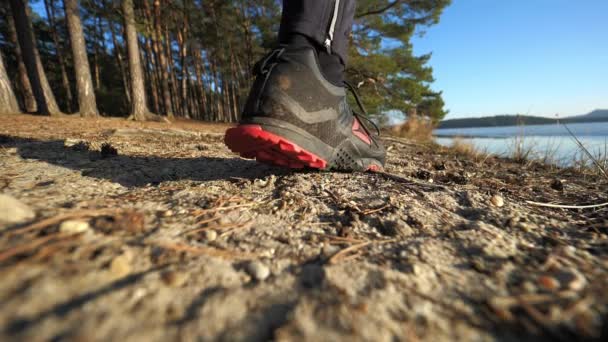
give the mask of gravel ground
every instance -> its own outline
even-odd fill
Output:
[[[0,340],[6,340],[284,340],[334,341],[339,340],[389,341],[402,340],[596,340],[608,339],[608,208],[572,209],[539,207],[526,201],[582,205],[608,202],[608,181],[590,172],[552,167],[532,162],[522,163],[480,155],[461,155],[452,150],[395,138],[386,138],[389,154],[386,173],[291,172],[235,157],[222,143],[224,126],[183,122],[169,124],[128,122],[118,119],[54,118],[16,115],[0,117]]]

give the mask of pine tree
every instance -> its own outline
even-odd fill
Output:
[[[78,0],[64,0],[64,5],[71,44],[75,72],[78,97],[79,111],[81,116],[86,117],[94,117],[99,115],[97,109],[96,100],[85,43],[79,11]]]
[[[440,121],[446,114],[440,92],[433,92],[430,87],[434,80],[432,68],[427,65],[431,55],[414,56],[411,40],[412,36],[424,28],[437,23],[443,10],[451,1],[447,0],[405,1],[393,0],[359,0],[350,53],[350,64],[347,70],[348,78],[361,88],[364,101],[373,115],[382,116],[388,111],[400,111],[405,114],[412,113],[429,118],[434,121]]]
[[[16,28],[19,43],[22,55],[37,106],[38,113],[43,114],[57,115],[61,113],[55,99],[53,92],[49,83],[36,45],[29,14],[29,9],[24,0],[10,0],[10,4]]]
[[[126,42],[128,53],[128,59],[130,79],[132,106],[129,118],[133,120],[140,121],[150,120],[157,121],[167,121],[165,119],[150,113],[147,106],[143,72],[141,64],[137,34],[135,23],[134,9],[132,0],[122,0],[122,9],[124,20]]]
[[[1,53],[0,56],[0,114],[14,114],[20,112],[18,104],[9,78],[5,68],[3,58]]]
[[[14,53],[17,66],[17,70],[19,85],[23,106],[27,113],[33,113],[37,111],[37,107],[36,102],[23,59],[17,36],[14,20],[12,15],[6,13],[8,34],[10,41],[13,46],[12,52]]]

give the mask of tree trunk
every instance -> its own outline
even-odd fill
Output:
[[[190,24],[188,9],[189,4],[189,0],[184,0],[182,10],[183,23],[181,31],[178,31],[178,35],[181,35],[180,44],[180,56],[182,69],[181,78],[181,98],[182,106],[184,109],[184,116],[188,118],[192,109],[188,100],[188,88],[190,85],[189,69],[187,57],[188,51],[189,26]]]
[[[143,72],[139,52],[139,47],[134,15],[133,0],[122,0],[122,8],[125,24],[124,23],[125,30],[126,42],[128,53],[128,59],[131,89],[132,107],[129,119],[140,121],[150,120],[155,121],[169,122],[166,118],[150,113],[147,106]]]
[[[99,56],[101,55],[98,42],[104,45],[103,31],[101,25],[101,17],[96,18],[97,23],[94,30],[96,37],[95,35],[96,42],[94,42],[94,59],[93,63],[94,81],[95,89],[99,91],[101,87],[100,74],[100,69]],[[105,45],[103,51],[105,54]]]
[[[2,55],[0,53],[0,114],[12,114],[21,113],[9,78],[6,71],[4,64]]]
[[[146,55],[148,60],[146,64],[149,71],[151,87],[152,101],[155,113],[160,111],[160,107],[158,91],[159,84],[158,79],[158,70],[156,66],[155,57],[153,53],[152,44],[150,38],[145,38],[145,45]]]
[[[153,87],[154,82],[150,82],[153,78],[151,74],[147,57],[144,48],[139,48],[140,59],[142,62],[142,68],[144,76],[144,79],[149,81],[145,85],[146,90],[147,98],[148,109],[150,110],[150,103],[149,98],[150,98],[149,94],[153,91]],[[145,37],[142,41],[142,38],[138,37],[138,45],[141,47],[145,46]],[[154,108],[150,111],[154,112]]]
[[[159,60],[159,67],[161,71],[160,75],[165,113],[168,117],[172,117],[173,115],[171,96],[169,86],[169,76],[166,58],[163,50],[161,24],[162,20],[159,0],[154,0],[154,17],[155,39],[154,37],[155,45],[155,51]]]
[[[157,113],[163,112],[164,104],[160,93],[162,88],[161,81],[162,75],[159,58],[158,45],[156,42],[154,20],[148,1],[143,1],[143,6],[145,21],[145,43],[144,47],[149,58],[151,64],[147,65],[148,68],[152,77],[150,81],[153,83],[153,87],[152,93],[154,106]]]
[[[131,107],[131,96],[128,78],[127,71],[123,62],[123,57],[121,51],[121,47],[117,40],[115,31],[113,23],[108,20],[108,24],[112,39],[113,48],[114,52],[117,62],[117,64],[120,70],[126,97],[127,106]],[[102,3],[107,6],[106,0]]]
[[[235,56],[231,49],[230,61],[231,71],[230,77],[231,77],[230,83],[231,99],[232,103],[233,119],[232,117],[233,122],[238,122],[238,113],[239,109],[237,93],[237,88],[238,80],[236,74]]]
[[[49,21],[49,29],[55,48],[55,50],[59,64],[63,87],[66,95],[66,106],[68,112],[72,112],[73,97],[69,80],[67,73],[66,63],[63,54],[63,50],[60,45],[56,29],[55,13],[54,0],[45,0],[44,3],[47,14]]]
[[[33,31],[29,15],[29,9],[23,0],[10,0],[11,9],[15,23],[17,35],[24,62],[37,106],[37,112],[41,114],[56,115],[61,114],[45,73],[35,42]]]
[[[79,112],[82,117],[95,117],[99,115],[97,110],[95,94],[91,74],[80,17],[78,2],[77,0],[64,0],[64,6],[68,30],[70,38],[73,57],[76,80],[76,87],[78,96]]]
[[[12,15],[7,15],[8,28],[10,41],[14,45],[15,55],[18,65],[18,76],[23,103],[24,108],[27,113],[33,113],[37,111],[37,107],[33,92],[22,56],[21,49],[18,40],[14,21]]]
[[[252,25],[250,20],[246,14],[245,6],[245,2],[243,0],[240,7],[240,14],[242,18],[241,25],[241,29],[242,27],[245,37],[245,46],[247,53],[247,62],[248,70],[252,70],[253,54],[253,41],[251,31]]]
[[[221,121],[223,117],[222,109],[222,105],[221,94],[219,88],[219,79],[215,64],[210,57],[210,69],[213,80],[214,88],[212,93],[215,103],[215,112],[213,116],[213,121]]]
[[[206,115],[207,104],[206,97],[202,75],[203,73],[203,67],[201,67],[202,57],[200,53],[200,49],[197,47],[194,51],[194,59],[195,59],[194,63],[196,78],[196,83],[198,91],[198,95],[200,103],[198,105],[199,114],[199,118],[203,118],[203,115]]]
[[[128,53],[129,71],[130,77],[132,106],[131,111],[131,119],[138,121],[143,121],[147,120],[148,110],[146,100],[143,73],[139,53],[137,34],[135,24],[133,4],[133,0],[122,0],[122,9],[124,17],[127,42],[126,42]]]
[[[192,118],[197,119],[199,119],[200,115],[200,111],[198,103],[196,100],[197,98],[196,92],[195,81],[190,79],[188,81],[189,85],[188,86],[188,102]]]
[[[177,88],[177,68],[175,68],[175,62],[173,59],[172,38],[167,26],[165,25],[164,29],[165,33],[164,37],[165,37],[164,51],[165,51],[169,76],[169,81],[171,98],[173,106],[173,111],[174,115],[181,115],[181,107],[179,95],[179,92]]]
[[[181,92],[182,114],[185,117],[189,117],[190,114],[188,100],[188,87],[189,83],[188,81],[189,75],[188,71],[187,58],[188,20],[187,11],[184,10],[184,18],[183,29],[178,32],[178,44],[180,52],[181,74],[181,84],[180,88]]]

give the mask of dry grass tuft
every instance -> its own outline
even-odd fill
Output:
[[[475,146],[470,142],[462,138],[458,137],[454,138],[451,146],[450,147],[454,152],[460,155],[472,157],[477,157],[481,152],[477,150]]]
[[[420,141],[428,141],[432,139],[432,133],[435,127],[432,121],[416,116],[410,116],[405,123],[398,125],[390,127],[390,134],[395,136],[407,138]]]

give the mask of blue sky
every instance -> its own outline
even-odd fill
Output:
[[[446,9],[439,24],[428,29],[424,36],[416,38],[413,43],[416,54],[433,53],[430,64],[434,69],[435,82],[434,89],[443,91],[446,106],[450,111],[449,118],[518,113],[545,116],[583,114],[597,108],[608,108],[608,0],[453,0],[452,5]]]

